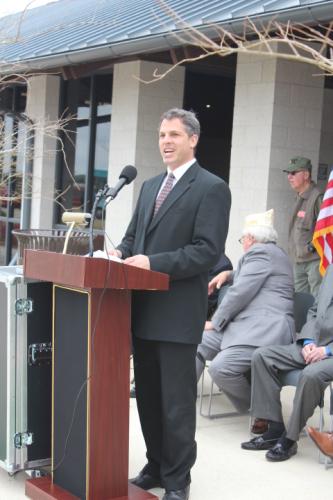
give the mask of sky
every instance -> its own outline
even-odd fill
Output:
[[[28,4],[28,8],[31,8],[46,4],[52,1],[58,1],[56,0],[0,0],[0,17],[13,13],[22,11]]]

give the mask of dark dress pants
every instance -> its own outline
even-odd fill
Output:
[[[137,404],[142,430],[146,445],[148,462],[144,470],[155,477],[160,477],[162,484],[166,490],[175,490],[183,488],[190,482],[190,470],[196,459],[195,429],[196,425],[196,404],[197,388],[195,362],[197,346],[193,344],[189,344],[144,340],[133,336],[134,354],[134,366]]]

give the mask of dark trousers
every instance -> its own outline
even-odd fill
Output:
[[[196,459],[195,429],[196,425],[196,404],[197,388],[195,362],[197,346],[192,344],[143,340],[133,336],[134,352],[134,366],[137,404],[142,430],[146,445],[148,462],[144,470],[153,476],[161,478],[161,482],[166,490],[175,490],[185,487],[190,481],[190,470]]]

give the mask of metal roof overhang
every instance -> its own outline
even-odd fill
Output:
[[[61,66],[75,65],[99,60],[112,59],[131,56],[144,53],[151,53],[166,50],[184,45],[177,37],[177,34],[181,36],[184,32],[181,30],[168,33],[163,33],[146,37],[128,40],[109,44],[86,49],[76,50],[70,52],[55,54],[18,61],[12,61],[7,65],[3,61],[1,69],[2,73],[12,71],[13,65],[19,65],[25,70],[35,71],[49,69]],[[333,19],[333,2],[324,2],[319,4],[309,4],[292,9],[288,9],[282,10],[276,13],[267,13],[251,17],[251,21],[258,25],[267,22],[273,18],[277,21],[283,23],[289,21],[294,18],[296,23],[309,24],[319,24]],[[195,28],[208,36],[216,37],[216,31],[213,26],[220,26],[229,31],[235,33],[243,32],[244,22],[247,18],[230,19],[226,22],[196,26]]]

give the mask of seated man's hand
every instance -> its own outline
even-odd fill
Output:
[[[223,284],[227,281],[230,274],[230,271],[223,271],[220,273],[211,280],[208,285],[208,295],[209,295],[214,292],[215,288],[220,289]]]
[[[316,344],[314,343],[309,343],[303,347],[301,352],[304,359],[307,362],[308,357],[311,352],[315,347],[316,349]]]
[[[307,365],[308,364],[314,363],[316,362],[326,358],[327,357],[326,348],[324,347],[318,347],[313,345],[315,344],[309,344],[313,346],[314,346],[305,359]]]
[[[204,330],[213,330],[214,328],[211,321],[206,321],[205,324]]]

